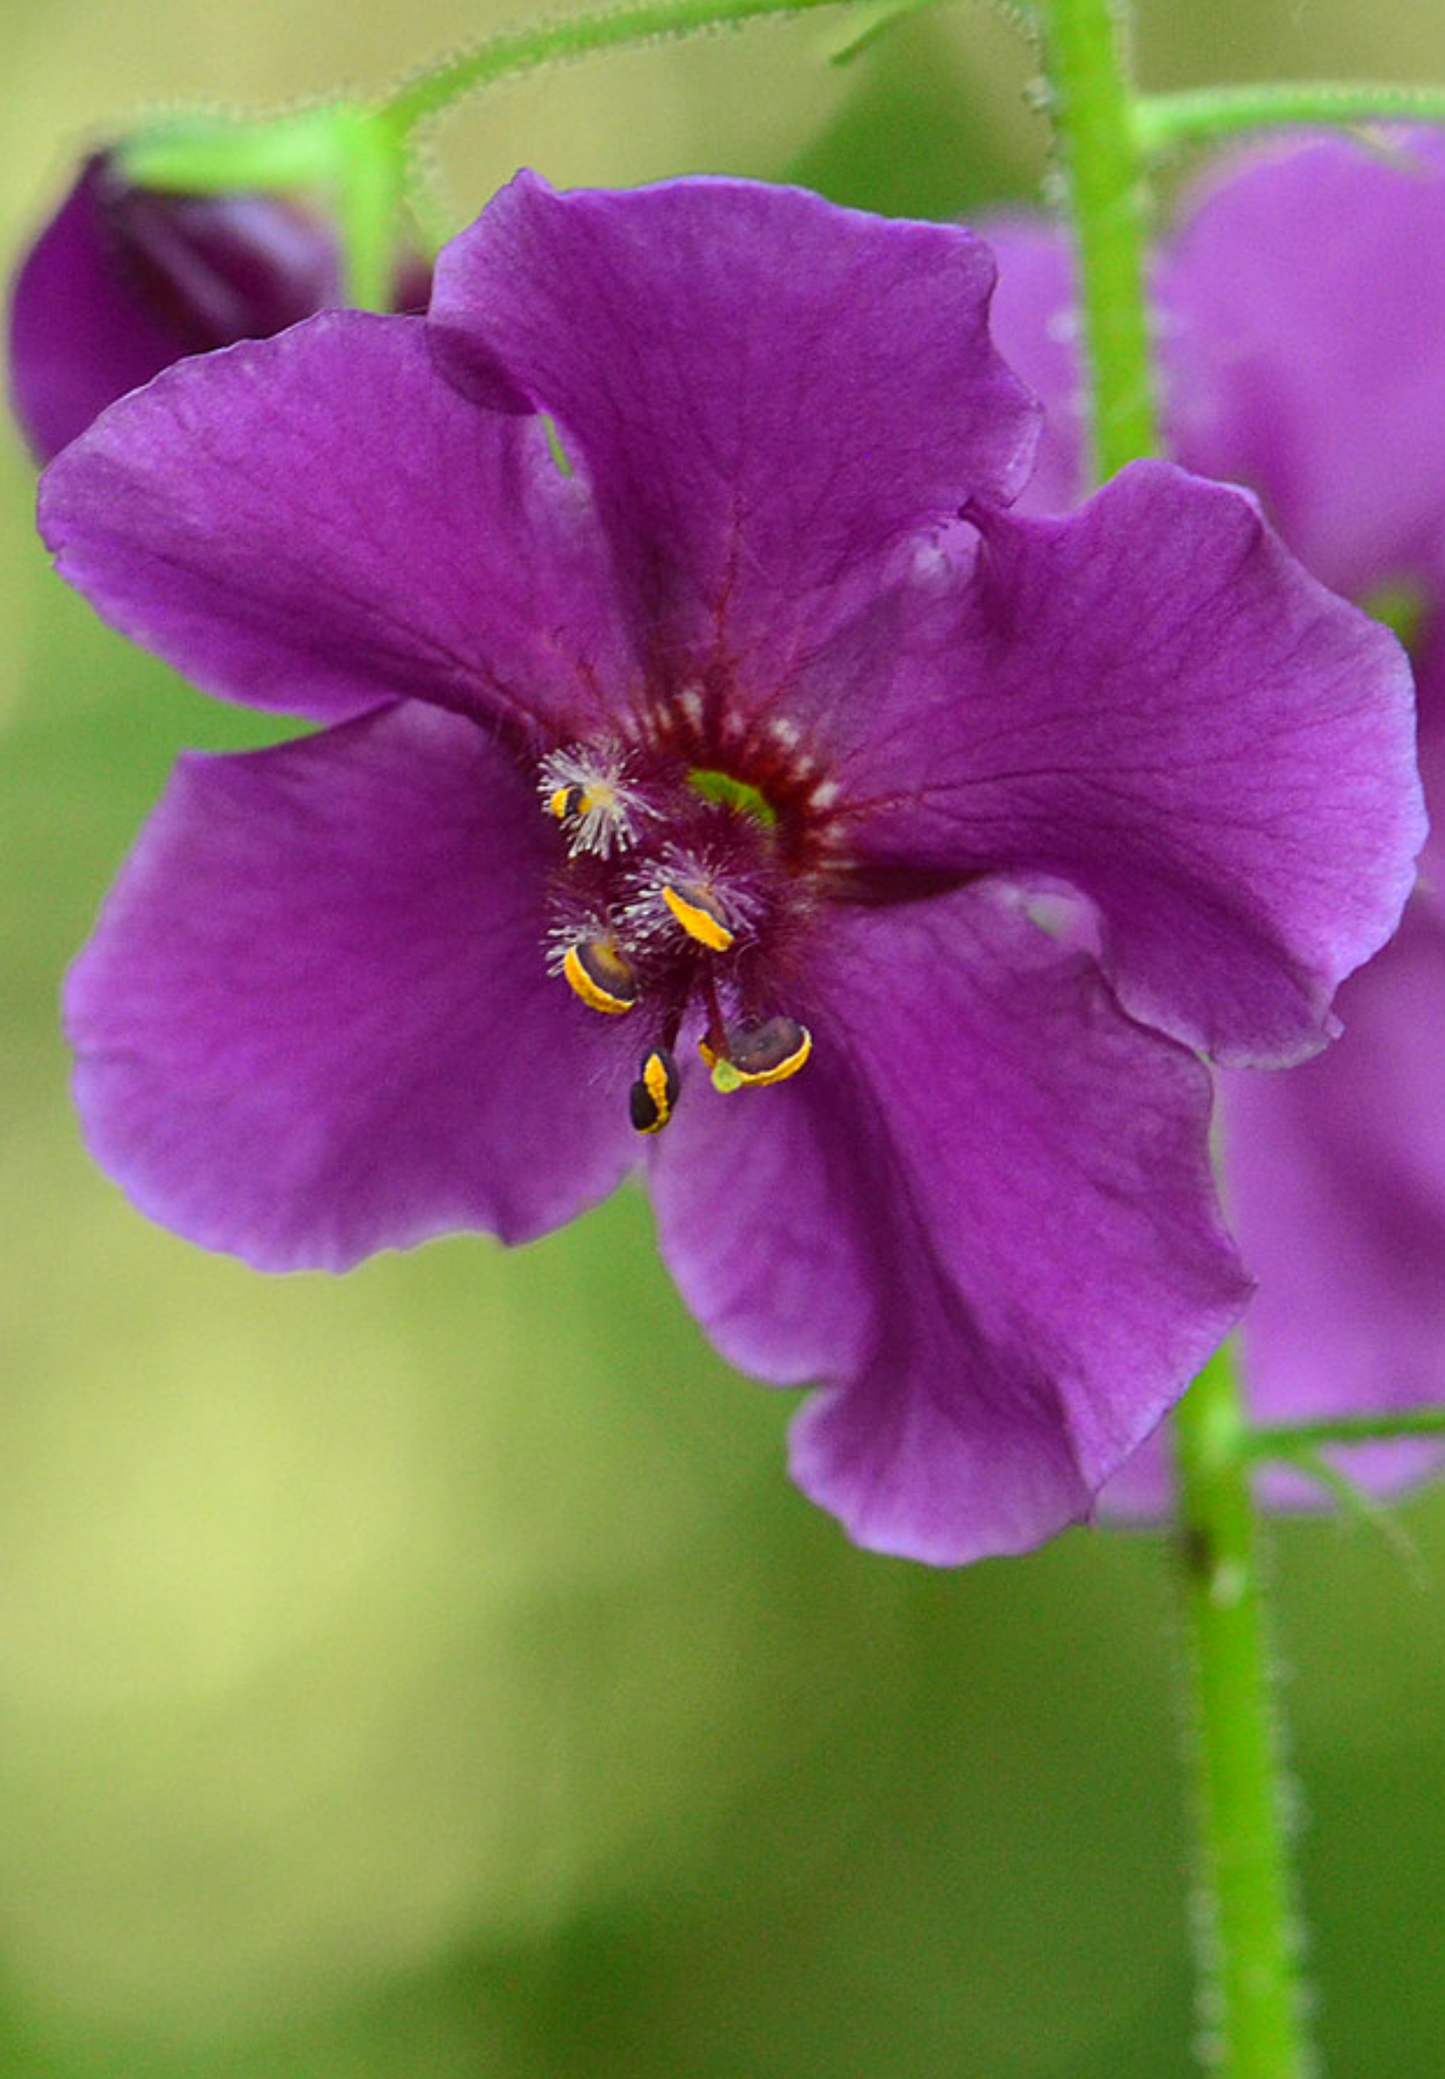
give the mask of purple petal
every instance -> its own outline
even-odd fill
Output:
[[[1074,509],[1088,491],[1087,399],[1079,352],[1079,320],[1072,255],[1065,230],[1045,219],[1010,216],[982,221],[978,227],[994,254],[999,276],[989,318],[993,340],[1007,362],[1037,396],[1045,412],[1034,470],[1015,507],[1019,512],[1057,514]]]
[[[1222,1091],[1228,1191],[1235,1230],[1261,1286],[1245,1326],[1243,1349],[1254,1413],[1263,1422],[1299,1421],[1334,1414],[1381,1412],[1445,1399],[1445,964],[1445,919],[1436,903],[1420,897],[1409,906],[1398,937],[1340,993],[1343,1037],[1315,1061],[1285,1077],[1226,1077]]]
[[[1365,594],[1400,579],[1418,583],[1428,612],[1416,658],[1422,769],[1430,801],[1445,790],[1445,638],[1438,606],[1445,543],[1440,396],[1445,369],[1445,272],[1430,265],[1445,230],[1445,149],[1425,133],[1394,159],[1336,140],[1224,167],[1161,262],[1166,403],[1175,449],[1190,466],[1252,480],[1293,546],[1327,579]],[[1408,908],[1399,938],[1341,990],[1344,1036],[1315,1061],[1287,1076],[1225,1077],[1225,1175],[1245,1258],[1262,1282],[1242,1335],[1245,1382],[1253,1414],[1264,1422],[1380,1412],[1445,1393],[1445,1104],[1436,1041],[1445,1008],[1445,939],[1437,910],[1419,898]],[[1061,233],[1003,229],[993,328],[1002,350],[1041,394],[1049,415],[1044,451],[1060,447],[1073,380],[1057,305],[1068,271]],[[1108,1486],[1104,1505],[1114,1513],[1159,1518],[1173,1491],[1166,1438],[1153,1438]],[[1438,1447],[1405,1441],[1332,1454],[1364,1485],[1386,1492],[1438,1465]],[[1321,1503],[1321,1488],[1277,1467],[1261,1479],[1272,1503]],[[1434,838],[1421,864],[1438,891],[1444,857]],[[1074,499],[1065,474],[1052,478],[1047,493],[1062,508]]]
[[[977,888],[930,903],[835,915],[822,953],[813,1058],[792,1082],[720,1099],[696,1078],[655,1156],[654,1190],[663,1249],[689,1303],[730,1359],[770,1379],[826,1382],[794,1426],[794,1476],[863,1545],[943,1564],[1029,1547],[1089,1512],[1095,1491],[1153,1425],[1238,1314],[1248,1288],[1219,1222],[1207,1158],[1208,1078],[1196,1060],[1122,1016],[1091,959],[1045,936],[1001,890]]]
[[[1331,587],[1359,599],[1403,577],[1437,573],[1445,556],[1445,424],[1437,405],[1445,380],[1445,269],[1429,263],[1445,242],[1445,144],[1433,133],[1418,131],[1389,153],[1337,138],[1226,160],[1200,191],[1155,265],[1165,425],[1173,454],[1192,471],[1253,486],[1288,545]],[[1059,227],[1008,218],[983,226],[1001,267],[991,324],[1000,350],[1037,392],[1047,412],[1039,469],[1026,495],[1027,511],[1067,510],[1084,488],[1068,241]]]
[[[515,1242],[546,1232],[608,1192],[635,1156],[607,1034],[543,965],[543,881],[553,848],[529,782],[475,726],[425,709],[393,709],[309,739],[251,755],[185,759],[109,900],[96,936],[72,972],[67,1023],[78,1054],[77,1097],[93,1153],[149,1215],[206,1246],[231,1251],[260,1268],[347,1267],[369,1252],[457,1229],[482,1228]]]
[[[947,226],[882,221],[798,191],[727,180],[682,180],[635,192],[555,194],[534,175],[520,175],[440,258],[431,315],[433,337],[453,377],[490,403],[555,413],[569,449],[587,465],[641,624],[654,628],[659,651],[700,665],[715,655],[741,659],[752,679],[774,679],[849,607],[850,592],[899,534],[968,501],[1004,499],[1023,485],[1033,445],[1035,409],[989,345],[987,311],[994,267],[973,235]]]
[[[1445,243],[1445,142],[1422,130],[1389,151],[1335,138],[1227,159],[1199,189],[1155,265],[1164,419],[1172,453],[1191,471],[1252,486],[1292,550],[1331,587],[1359,599],[1403,576],[1437,571],[1445,554],[1445,421],[1437,406],[1445,381],[1445,270],[1429,262]],[[982,226],[1000,264],[991,328],[999,348],[1039,396],[1047,412],[1039,465],[1022,508],[1063,512],[1079,501],[1084,483],[1077,330],[1067,236],[1047,221],[1005,218]]]
[[[1432,589],[1434,595],[1421,628],[1412,644],[1418,708],[1418,755],[1426,801],[1435,817],[1420,863],[1422,880],[1438,894],[1445,889],[1445,820],[1440,810],[1445,801],[1445,565]]]
[[[845,770],[850,800],[877,803],[857,842],[875,859],[920,868],[998,870],[1065,882],[1098,904],[1109,968],[1129,1011],[1230,1063],[1289,1060],[1322,1043],[1333,987],[1389,935],[1409,890],[1424,828],[1414,764],[1412,687],[1405,656],[1389,632],[1317,585],[1284,550],[1243,495],[1154,462],[1132,465],[1068,520],[978,514],[983,543],[972,586],[943,592],[898,631],[899,677]]]
[[[14,409],[37,456],[47,460],[87,427],[105,406],[183,356],[275,332],[338,300],[337,237],[322,220],[286,202],[260,197],[162,195],[128,185],[109,154],[89,158],[69,195],[33,245],[17,276],[11,305],[9,346]]]
[[[1388,155],[1344,140],[1321,141],[1230,166],[1197,203],[1161,264],[1159,287],[1167,327],[1168,421],[1179,456],[1193,469],[1252,483],[1290,545],[1325,582],[1355,597],[1430,562],[1442,550],[1445,470],[1445,269],[1432,261],[1445,245],[1445,143],[1422,131]]]
[[[211,691],[258,706],[336,720],[407,695],[532,731],[539,719],[590,715],[599,674],[616,680],[626,651],[616,629],[600,537],[585,489],[557,472],[538,424],[476,410],[435,373],[420,319],[329,313],[278,337],[178,366],[117,405],[50,467],[42,483],[40,523],[60,569],[120,631],[149,646]]]
[[[1226,1185],[1233,1228],[1260,1287],[1242,1325],[1241,1357],[1251,1417],[1262,1425],[1377,1414],[1445,1400],[1445,1055],[1445,919],[1432,899],[1416,897],[1392,943],[1341,989],[1342,1035],[1324,1054],[1287,1074],[1230,1074],[1221,1079]],[[1109,1483],[1104,1506],[1120,1515],[1156,1518],[1168,1512],[1171,1483],[1166,1443],[1154,1438]],[[1439,1446],[1403,1441],[1328,1453],[1367,1487],[1386,1493],[1439,1464]],[[1264,1475],[1264,1492],[1274,1504],[1321,1502],[1319,1485],[1276,1467]]]

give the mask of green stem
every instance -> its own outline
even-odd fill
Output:
[[[1219,1353],[1191,1387],[1176,1416],[1180,1566],[1188,1637],[1195,1669],[1197,1798],[1206,1923],[1201,1929],[1201,2023],[1217,2043],[1224,2079],[1302,2079],[1308,2068],[1294,1956],[1297,1944],[1280,1793],[1281,1761],[1269,1693],[1269,1658],[1259,1561],[1259,1533],[1250,1486],[1239,1384],[1227,1349]]]
[[[1044,39],[1044,56],[1053,118],[1067,179],[1079,274],[1085,360],[1091,392],[1091,421],[1096,475],[1106,478],[1128,461],[1157,451],[1158,437],[1154,403],[1145,280],[1148,186],[1135,139],[1129,74],[1122,21],[1110,0],[1054,0]]]
[[[1288,1456],[1299,1450],[1326,1445],[1343,1445],[1403,1438],[1424,1438],[1445,1436],[1445,1408],[1430,1407],[1373,1416],[1329,1418],[1297,1424],[1261,1426],[1247,1430],[1243,1438],[1243,1448],[1252,1459]]]
[[[551,61],[572,59],[597,51],[674,38],[767,16],[796,16],[843,4],[845,0],[639,0],[639,4],[618,6],[503,31],[405,83],[385,104],[403,132],[446,109],[465,94],[507,76],[524,72]]]
[[[1182,146],[1285,126],[1342,126],[1401,121],[1445,123],[1445,87],[1407,85],[1321,82],[1266,84],[1204,89],[1138,98],[1132,114],[1137,149],[1147,157],[1157,157]]]
[[[341,233],[343,301],[355,308],[384,312],[391,308],[400,214],[406,184],[405,139],[401,127],[383,110],[358,110],[346,120],[338,110],[337,159],[337,206]]]
[[[1200,2014],[1225,2079],[1303,2079],[1305,2058],[1294,1967],[1293,1925],[1253,1506],[1237,1381],[1223,1352],[1192,1386],[1177,1415],[1181,1574],[1194,1679],[1196,1799],[1202,1901]],[[1121,19],[1111,0],[1053,0],[1044,45],[1045,64],[1068,187],[1076,248],[1096,468],[1103,476],[1158,448],[1145,283],[1149,192]]]
[[[193,194],[290,191],[327,188],[335,178],[338,107],[328,104],[278,117],[179,116],[162,119],[131,137],[121,146],[121,159],[129,179],[146,188]]]

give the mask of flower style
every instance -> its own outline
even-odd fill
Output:
[[[1333,985],[1393,928],[1421,835],[1407,668],[1394,638],[1306,575],[1238,492],[1144,463],[1064,520],[1009,514],[1031,460],[1036,408],[989,343],[990,254],[964,230],[870,218],[796,191],[699,178],[629,193],[558,193],[522,174],[441,257],[426,319],[328,313],[271,340],[182,364],[114,407],[48,471],[41,520],[62,572],[111,620],[220,695],[313,718],[321,730],[263,753],[183,760],[68,987],[79,1101],[93,1150],[148,1214],[264,1268],[346,1267],[370,1251],[465,1227],[521,1242],[566,1220],[645,1164],[664,1254],[690,1307],[727,1357],[768,1381],[818,1386],[793,1427],[793,1474],[862,1544],[941,1563],[1025,1548],[1082,1516],[1236,1317],[1249,1289],[1219,1219],[1207,1154],[1209,1079],[1194,1046],[1231,1061],[1296,1059],[1324,1042]]]
[[[40,234],[16,277],[10,312],[9,350],[12,402],[23,431],[39,460],[51,459],[109,404],[181,357],[276,332],[342,300],[337,230],[318,211],[297,201],[262,195],[207,196],[158,192],[128,181],[115,151],[89,157],[61,207]],[[426,301],[425,271],[413,262],[397,272],[396,308],[420,308]]]
[[[1291,547],[1332,588],[1412,622],[1426,795],[1442,800],[1445,709],[1445,140],[1424,133],[1374,151],[1346,141],[1317,141],[1232,160],[1196,196],[1154,264],[1166,424],[1173,452],[1192,470],[1252,485]],[[1445,1017],[1445,927],[1437,837],[1398,938],[1341,993],[1344,1040],[1289,1077],[1225,1076],[1222,1084],[1227,1204],[1247,1261],[1261,1283],[1241,1332],[1252,1405],[1260,1420],[1284,1422],[1393,1410],[1445,1397],[1445,1070],[1438,1039]],[[1002,269],[994,333],[1048,406],[1041,464],[1024,498],[1035,511],[1067,511],[1085,491],[1070,269],[1061,233],[1020,220],[992,229]],[[1438,1462],[1433,1447],[1400,1442],[1351,1452],[1351,1472],[1384,1489]],[[1111,1490],[1121,1507],[1156,1513],[1167,1491],[1163,1455],[1147,1448]],[[1283,1471],[1269,1476],[1274,1499],[1319,1499],[1318,1489]]]

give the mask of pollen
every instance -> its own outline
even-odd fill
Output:
[[[654,1047],[643,1058],[638,1077],[629,1091],[629,1115],[633,1129],[642,1134],[658,1133],[667,1124],[676,1105],[680,1084],[676,1061],[668,1048]]]
[[[759,1087],[789,1079],[805,1065],[812,1051],[812,1037],[807,1028],[787,1016],[774,1016],[753,1025],[733,1028],[726,1032],[720,1047],[705,1038],[700,1044],[700,1054],[711,1071],[714,1088],[725,1093],[744,1087]]]
[[[586,809],[592,805],[589,797],[582,787],[572,784],[559,787],[552,791],[547,802],[548,812],[559,822],[565,822],[580,817]]]
[[[635,970],[609,938],[576,941],[568,947],[562,965],[562,975],[589,1009],[618,1016],[631,1010],[638,1000],[639,986]]]
[[[570,750],[556,751],[542,762],[539,787],[545,812],[562,827],[572,857],[585,852],[605,859],[629,849],[635,842],[638,826],[648,812],[637,791],[628,781],[626,755],[618,747],[606,745],[586,753]]]
[[[714,952],[724,952],[733,945],[735,934],[726,921],[721,905],[710,889],[694,884],[680,885],[664,882],[661,888],[662,897],[673,916],[691,938]]]

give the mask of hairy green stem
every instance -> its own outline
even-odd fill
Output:
[[[1228,1347],[1197,1378],[1175,1418],[1180,1573],[1194,1673],[1197,1819],[1201,1859],[1201,2025],[1226,2079],[1302,2079],[1308,2068],[1295,1958],[1298,1944],[1282,1810],[1279,1742],[1269,1694],[1269,1651],[1259,1559],[1259,1529],[1252,1496],[1239,1387]]]
[[[1445,1408],[1427,1407],[1371,1416],[1328,1418],[1296,1424],[1273,1425],[1248,1428],[1241,1441],[1244,1449],[1252,1459],[1266,1459],[1324,1445],[1345,1445],[1386,1440],[1445,1436]]]
[[[355,112],[342,104],[325,103],[305,110],[277,116],[179,115],[162,118],[128,138],[120,147],[120,160],[129,179],[151,189],[195,194],[286,191],[329,187],[336,178],[337,127]]]
[[[338,212],[341,234],[343,300],[352,307],[382,312],[391,308],[401,209],[406,184],[405,133],[384,111],[358,111],[340,125],[338,137]]]
[[[1178,1552],[1194,1686],[1193,1747],[1200,1886],[1199,2010],[1211,2062],[1230,2079],[1303,2079],[1305,2057],[1294,1963],[1293,1921],[1257,1549],[1258,1536],[1238,1388],[1229,1356],[1221,1352],[1191,1388],[1176,1417],[1180,1494]],[[1095,466],[1103,476],[1159,446],[1145,282],[1149,189],[1122,21],[1111,0],[1053,0],[1044,40],[1045,67],[1066,180],[1077,255]]]
[[[1157,157],[1180,147],[1278,127],[1331,126],[1410,122],[1445,123],[1445,88],[1382,83],[1288,82],[1201,89],[1139,98],[1133,108],[1134,136],[1138,150],[1147,157]]]
[[[1110,0],[1055,0],[1046,22],[1043,46],[1050,105],[1065,174],[1078,263],[1084,355],[1090,389],[1094,469],[1098,478],[1108,477],[1129,460],[1155,452],[1158,446],[1145,283],[1148,188],[1134,133],[1131,92],[1122,21]]]
[[[793,17],[844,4],[844,0],[641,0],[637,3],[547,20],[502,32],[459,53],[401,85],[385,106],[404,131],[439,113],[475,89],[554,61],[574,59],[593,52],[670,39],[766,17]]]
[[[131,177],[156,186],[201,193],[314,186],[333,190],[341,219],[345,300],[362,308],[388,307],[397,222],[406,192],[406,152],[411,132],[476,89],[552,62],[734,26],[758,19],[796,17],[847,4],[847,0],[637,0],[632,4],[555,18],[502,32],[420,71],[394,92],[368,105],[329,104],[292,116],[223,125],[210,119],[165,123],[127,149]]]

